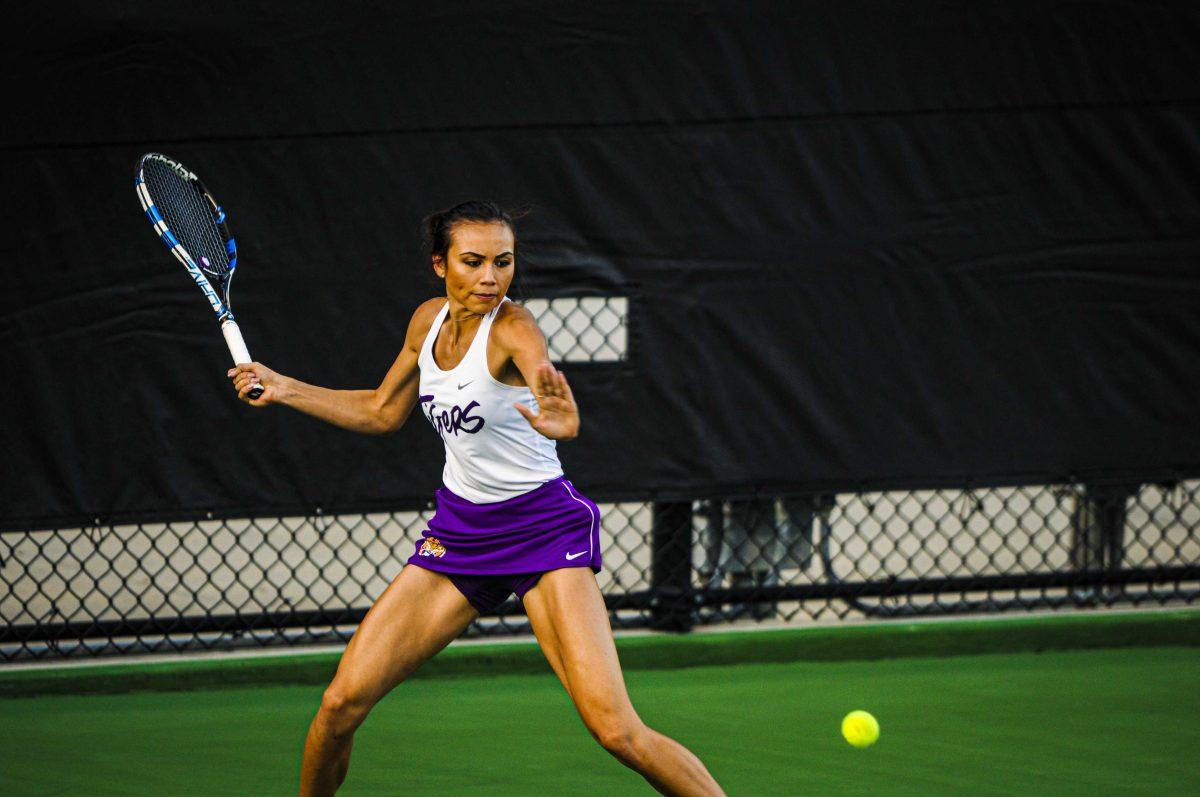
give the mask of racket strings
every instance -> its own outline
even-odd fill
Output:
[[[166,164],[151,160],[144,164],[143,172],[150,197],[171,232],[201,270],[211,278],[222,282],[228,275],[230,268],[229,254],[226,247],[226,238],[217,222],[214,207],[197,183],[182,177]]]

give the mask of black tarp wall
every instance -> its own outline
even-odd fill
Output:
[[[1200,12],[1190,2],[911,2],[582,4],[445,2],[426,4],[230,3],[195,6],[65,3],[9,16],[0,63],[6,117],[0,133],[4,282],[0,316],[0,525],[8,527],[194,515],[358,510],[406,505],[429,496],[441,477],[440,443],[418,416],[395,437],[357,437],[284,410],[256,411],[236,402],[224,377],[228,356],[206,303],[150,232],[132,191],[133,164],[144,150],[165,151],[197,170],[226,206],[243,255],[233,300],[253,354],[279,371],[332,387],[373,387],[396,355],[411,311],[433,292],[418,250],[417,223],[426,212],[474,196],[539,208],[521,227],[525,292],[539,296],[612,294],[630,296],[630,358],[621,365],[567,366],[584,412],[584,434],[559,449],[572,481],[596,497],[818,487],[847,489],[1040,482],[1073,476],[1200,472],[1200,320]]]

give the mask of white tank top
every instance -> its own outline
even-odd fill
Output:
[[[538,434],[511,404],[518,401],[536,412],[538,404],[531,389],[502,384],[491,375],[487,361],[487,342],[493,322],[503,302],[483,317],[467,352],[459,364],[450,370],[442,370],[434,361],[433,346],[449,310],[448,300],[432,323],[419,355],[419,407],[442,438],[447,456],[442,481],[450,491],[474,503],[494,503],[528,492],[563,474],[557,455],[555,442]]]

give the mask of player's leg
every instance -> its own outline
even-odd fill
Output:
[[[627,694],[604,602],[592,571],[587,568],[569,568],[547,572],[523,598],[533,630],[552,668],[558,675],[592,736],[621,762],[640,773],[658,792],[668,795],[725,795],[699,759],[682,745],[646,726],[636,713]]]
[[[478,614],[448,577],[408,564],[369,610],[344,652],[334,678],[325,691],[318,713],[312,722],[306,738],[300,788],[301,797],[333,794],[346,777],[354,733],[377,701],[460,634]]]

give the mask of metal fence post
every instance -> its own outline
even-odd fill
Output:
[[[690,631],[695,620],[692,602],[691,567],[691,555],[693,539],[692,506],[690,502],[655,502],[652,507],[650,588],[652,596],[650,626],[659,630]]]
[[[1141,484],[1136,482],[1101,484],[1086,483],[1080,492],[1076,509],[1072,517],[1072,537],[1071,560],[1075,570],[1082,572],[1112,572],[1121,569],[1125,546],[1124,542],[1127,499],[1138,494]]]

